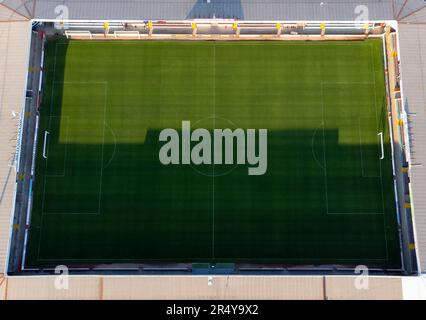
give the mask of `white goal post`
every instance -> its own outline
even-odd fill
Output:
[[[378,136],[380,136],[381,150],[381,155],[380,160],[383,160],[384,158],[384,151],[383,136],[383,132],[378,133]]]
[[[85,38],[92,39],[93,37],[92,33],[89,31],[70,31],[66,30],[65,33],[67,39],[72,38]]]
[[[46,154],[47,148],[47,137],[50,133],[47,131],[45,131],[44,136],[43,152],[43,158],[47,159],[47,152]]]
[[[123,38],[126,39],[132,38],[139,39],[141,38],[141,33],[140,35],[139,31],[114,31],[114,38],[117,39]]]

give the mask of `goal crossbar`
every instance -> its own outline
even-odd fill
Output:
[[[114,31],[114,38],[118,39],[121,38],[135,38],[140,39],[141,37],[141,33],[140,35],[139,31]]]
[[[65,34],[67,38],[78,37],[86,37],[92,39],[93,37],[91,32],[89,31],[71,31],[67,30],[66,29]]]

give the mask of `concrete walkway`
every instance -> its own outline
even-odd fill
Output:
[[[20,119],[25,114],[20,114],[25,102],[25,90],[30,39],[30,30],[31,22],[0,5],[0,274],[5,273],[6,258],[9,244],[10,224],[14,198],[14,192],[17,178],[16,174],[16,170],[14,166]]]

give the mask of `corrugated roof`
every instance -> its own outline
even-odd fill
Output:
[[[388,0],[382,1],[318,1],[288,1],[266,0],[242,0],[242,3],[245,19],[252,20],[354,20],[358,19],[362,16],[370,20],[391,19],[393,16],[392,1]]]
[[[376,299],[393,300],[401,300],[403,295],[402,286],[402,278],[398,277],[370,277],[368,280],[368,289],[363,289],[361,290],[356,288],[357,281],[356,277],[337,276],[335,277],[331,276],[325,278],[326,282],[325,286],[326,288],[327,299],[354,300],[372,300]]]
[[[226,299],[314,299],[318,300],[327,299],[403,299],[402,277],[369,277],[368,282],[368,287],[362,290],[356,289],[357,278],[353,276],[349,277],[293,276],[253,276],[249,277],[227,276],[214,276],[210,278],[206,276],[194,277],[151,276],[119,277],[108,276],[102,277],[86,277],[72,276],[68,278],[68,290],[58,290],[55,286],[56,277],[36,276],[38,277],[10,277],[3,281],[3,286],[0,279],[0,298],[11,300],[16,299],[140,299],[201,299],[205,300]]]
[[[74,0],[70,1],[48,0],[38,0],[36,5],[35,16],[39,18],[54,19],[60,16],[68,15],[68,19],[107,19],[111,20],[126,19],[130,20],[133,19],[185,19],[193,7],[196,1],[180,0],[142,0],[138,1],[132,0]]]
[[[426,6],[420,9],[415,11],[401,19],[400,22],[405,23],[425,23],[426,21]]]
[[[32,17],[33,15],[33,9],[34,1],[32,0],[2,0],[0,3],[1,6],[8,9],[17,15],[18,15],[27,19]]]
[[[20,21],[24,21],[28,20],[28,18],[22,15],[17,12],[11,10],[6,7],[1,5],[1,2],[0,5],[0,22],[11,21],[15,21],[19,20]]]
[[[409,16],[425,7],[426,7],[425,1],[423,0],[399,0],[395,1],[395,14],[396,20],[401,20]]]
[[[36,18],[54,19],[64,13],[63,6],[67,7],[69,19],[181,19],[204,18],[232,18],[250,20],[355,20],[365,13],[369,20],[394,19],[401,19],[409,16],[425,6],[424,0],[368,0],[361,2],[354,0],[334,0],[328,1],[308,0],[194,0],[50,0],[4,0],[10,8],[15,8],[24,14],[33,13]]]
[[[426,272],[426,147],[426,43],[426,25],[415,25],[401,24],[399,30],[399,34],[401,49],[401,67],[405,108],[408,110],[409,116],[411,152],[413,166],[411,170],[411,179],[413,194],[413,207],[418,250],[421,270]]]
[[[0,3],[22,17],[30,17],[50,19],[62,18],[65,13],[69,19],[181,19],[204,18],[232,18],[250,20],[355,20],[365,13],[369,20],[393,19],[402,20],[407,18],[418,12],[426,6],[424,0],[366,0],[361,2],[357,0],[331,0],[327,1],[311,0],[180,0],[2,0]]]
[[[249,20],[275,19],[286,20],[355,20],[367,7],[369,20],[392,19],[393,15],[393,0],[366,0],[361,3],[355,0],[335,0],[329,1],[307,0],[302,1],[298,0],[192,0],[119,0],[67,0],[63,1],[57,0],[37,0],[35,14],[37,18],[55,19],[61,12],[55,11],[56,6],[66,6],[69,10],[69,19],[174,19],[197,18],[235,18]]]

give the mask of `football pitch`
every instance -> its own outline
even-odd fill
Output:
[[[220,263],[310,265],[315,264],[364,265],[391,268],[401,267],[386,98],[382,42],[378,40],[326,42],[221,42],[217,41],[135,42],[69,41],[52,39],[47,42],[45,57],[45,78],[39,125],[33,202],[26,263],[27,268],[60,264],[147,263]],[[159,138],[163,129],[172,128],[182,134],[182,121],[190,121],[191,129],[267,129],[267,169],[263,175],[248,175],[248,164],[163,164],[158,158],[163,143]]]

